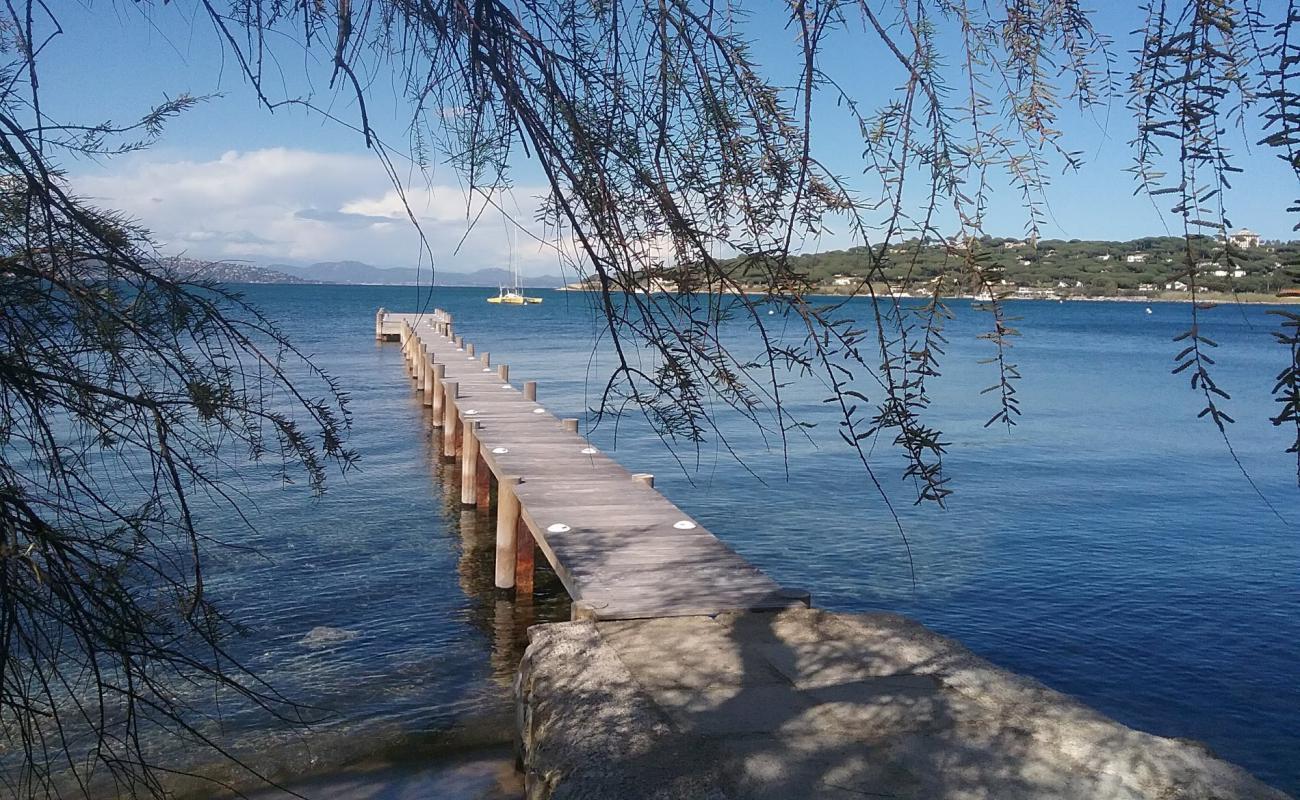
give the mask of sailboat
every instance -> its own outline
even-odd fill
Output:
[[[523,296],[518,287],[518,283],[516,278],[514,286],[508,289],[504,286],[500,287],[498,296],[487,298],[487,302],[495,304],[521,305],[530,304],[539,304],[543,302],[543,298],[537,297]]]
[[[512,247],[510,262],[510,270],[512,282],[510,287],[499,286],[499,294],[495,297],[488,297],[487,302],[494,304],[516,305],[539,304],[543,302],[543,298],[525,296],[522,292],[519,285],[520,280],[517,266],[514,260]]]

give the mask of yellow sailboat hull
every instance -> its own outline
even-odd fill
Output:
[[[487,298],[487,302],[494,304],[520,305],[531,304],[539,304],[543,302],[543,299],[538,297],[527,297],[515,294],[504,294],[499,296]]]

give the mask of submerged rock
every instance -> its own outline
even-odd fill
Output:
[[[359,634],[355,631],[326,626],[317,626],[310,630],[297,644],[314,649],[334,645],[355,639]]]

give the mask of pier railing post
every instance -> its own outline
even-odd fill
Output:
[[[375,341],[382,341],[384,337],[384,333],[383,329],[385,316],[387,312],[385,308],[381,307],[376,311],[375,328]]]
[[[445,373],[445,364],[434,363],[431,370],[433,385],[431,411],[434,428],[439,428],[443,427],[443,418],[445,404],[443,398],[443,377]]]
[[[632,476],[633,481],[644,485],[650,488],[654,488],[654,475],[647,473],[639,473]]]
[[[495,585],[498,589],[510,589],[515,587],[516,538],[520,515],[519,503],[515,490],[521,479],[515,476],[500,476],[498,480],[498,496],[496,536]]]
[[[480,360],[483,367],[488,369],[490,366],[490,353],[485,352],[481,354]]]
[[[428,347],[421,342],[417,348],[416,369],[416,390],[422,393],[425,389],[428,363]]]
[[[479,456],[479,448],[476,431],[478,425],[477,421],[467,419],[463,423],[463,436],[461,482],[461,505],[466,506],[473,506],[477,504],[477,492]]]
[[[458,416],[456,400],[458,396],[458,382],[444,381],[442,385],[444,410],[443,421],[443,455],[447,458],[453,458],[457,455],[456,445]]]
[[[537,393],[537,385],[536,381],[525,381],[523,391],[525,399],[533,401],[536,401]]]
[[[579,420],[575,418],[568,418],[561,420],[562,428],[567,432],[574,433],[578,433]]]
[[[475,347],[473,343],[468,343],[464,345],[467,357],[471,357],[475,355]]]
[[[498,376],[503,383],[508,383],[509,379],[509,366],[505,364],[498,365]]]

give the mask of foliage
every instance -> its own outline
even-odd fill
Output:
[[[275,3],[241,0],[228,15],[208,7],[253,86],[269,107],[305,99],[269,100],[261,64],[279,41],[329,52],[331,75],[354,89],[365,139],[390,163],[365,111],[371,77],[390,73],[412,105],[411,144],[421,163],[448,160],[488,203],[510,185],[512,165],[522,156],[535,160],[550,187],[544,220],[560,253],[599,289],[617,365],[603,390],[599,412],[644,412],[665,435],[697,442],[718,432],[707,409],[724,403],[784,441],[804,428],[781,401],[789,373],[814,375],[841,412],[840,434],[858,453],[871,485],[882,488],[864,444],[889,434],[909,461],[904,471],[920,499],[943,502],[943,435],[926,424],[925,378],[939,374],[943,295],[955,288],[986,298],[993,420],[1010,426],[1017,414],[1012,328],[1002,308],[1010,266],[986,246],[985,211],[999,184],[1022,197],[1027,240],[1038,242],[1053,168],[1081,169],[1060,119],[1069,105],[1086,115],[1122,99],[1133,116],[1134,183],[1177,218],[1181,236],[1153,243],[1153,255],[1171,252],[1148,271],[1114,274],[1102,266],[1082,288],[1103,294],[1154,284],[1217,286],[1217,271],[1270,286],[1293,273],[1292,251],[1267,271],[1230,242],[1225,192],[1234,173],[1233,133],[1265,129],[1260,145],[1276,151],[1292,177],[1297,172],[1296,9],[1264,9],[1247,0],[1198,0],[1146,4],[1126,76],[1110,39],[1077,0],[888,3],[799,0],[786,7],[789,42],[766,69],[755,53],[779,50],[738,4],[693,3],[476,2]],[[847,226],[862,244],[852,252],[858,292],[876,300],[870,325],[844,319],[843,304],[812,299],[817,280],[795,253],[835,224]],[[1213,381],[1204,310],[1193,304],[1173,370],[1188,373],[1211,421],[1225,431],[1227,392]],[[850,125],[861,135],[862,175],[850,181],[829,171],[820,157],[819,132]],[[844,76],[847,51],[850,72],[869,64],[874,84],[891,80],[896,88],[874,109]],[[929,308],[920,318],[902,308],[890,283],[914,284],[924,274]],[[731,353],[727,332],[739,322],[755,330],[766,346],[757,359]],[[778,341],[764,313],[773,306],[803,329],[800,342]],[[644,293],[666,274],[675,293],[653,301]],[[956,242],[936,262],[919,242]],[[1037,255],[1014,265],[1033,268]],[[757,285],[762,299],[741,292]]]
[[[806,427],[781,401],[792,374],[819,380],[840,415],[840,437],[859,454],[870,490],[890,501],[869,453],[882,435],[899,447],[918,501],[945,501],[944,435],[927,423],[929,383],[943,368],[945,299],[959,289],[986,297],[990,423],[1011,426],[1019,413],[1012,343],[1018,335],[1003,303],[1016,271],[1077,248],[1076,267],[1098,291],[1117,291],[1145,277],[1202,286],[1205,261],[1256,272],[1251,254],[1229,245],[1225,190],[1236,169],[1231,143],[1257,124],[1292,176],[1300,170],[1295,3],[1266,11],[1249,0],[1186,0],[1148,4],[1126,76],[1111,43],[1077,0],[862,2],[798,0],[785,6],[785,39],[765,43],[742,5],[690,0],[658,2],[382,0],[203,0],[200,8],[264,106],[313,105],[312,97],[274,97],[280,64],[323,64],[328,81],[355,96],[357,128],[401,191],[393,150],[372,127],[368,101],[383,75],[410,104],[410,153],[423,167],[449,161],[484,203],[498,203],[520,158],[533,159],[550,187],[541,221],[560,255],[599,287],[609,340],[618,356],[598,410],[637,409],[666,435],[696,442],[718,432],[711,408],[729,406],[783,442]],[[69,196],[52,164],[57,151],[109,153],[132,148],[192,100],[171,101],[129,129],[51,121],[41,109],[37,64],[59,24],[50,4],[27,0],[8,4],[0,36],[8,59],[0,102],[5,198],[5,517],[4,576],[28,593],[4,590],[3,721],[32,756],[64,745],[41,737],[57,688],[42,682],[68,653],[102,691],[96,706],[75,709],[101,736],[89,756],[132,781],[140,764],[129,732],[96,720],[95,707],[156,692],[157,670],[198,670],[227,682],[215,613],[204,601],[189,491],[224,492],[213,471],[238,441],[254,456],[269,452],[318,482],[325,459],[348,461],[340,396],[326,379],[323,401],[299,393],[281,358],[300,360],[274,328],[230,294],[171,278],[148,263],[144,233]],[[1089,243],[1047,243],[1011,264],[984,229],[991,194],[1008,188],[1022,199],[1026,238],[1039,241],[1052,169],[1082,167],[1060,120],[1068,106],[1088,113],[1122,97],[1132,113],[1136,187],[1177,217],[1181,236],[1151,244],[1155,269],[1130,275],[1089,269]],[[828,268],[862,278],[854,290],[875,300],[870,320],[852,319],[840,300],[813,298],[819,265],[793,255],[835,225],[847,227],[862,245]],[[1194,303],[1172,368],[1188,376],[1220,431],[1230,423],[1226,391],[1214,382],[1208,319]],[[1277,425],[1293,424],[1299,387],[1293,318],[1280,318]],[[847,126],[859,132],[863,173],[850,181],[824,167],[822,131]],[[126,474],[143,476],[139,495],[104,496],[94,462],[106,455]],[[179,595],[187,608],[178,618],[153,613],[130,590],[140,580]],[[895,90],[874,108],[859,93],[863,68]],[[737,327],[754,329],[765,346],[757,356],[729,348]],[[923,286],[924,306],[907,308],[891,286]],[[770,328],[769,308],[801,330],[793,340]],[[210,647],[205,659],[172,644],[182,633]],[[673,294],[637,293],[666,273],[674,278]],[[152,708],[175,723],[180,713],[155,694]],[[319,437],[301,430],[283,408],[292,407]],[[138,677],[119,696],[118,675]]]
[[[1010,286],[1046,289],[1060,297],[1144,296],[1171,290],[1176,282],[1186,287],[1177,290],[1189,296],[1182,263],[1187,246],[1181,237],[1149,237],[1123,242],[1044,239],[1036,242],[985,236],[971,243],[997,267]],[[872,253],[863,248],[798,255],[789,260],[820,290],[851,290],[874,273],[897,292],[915,293],[948,276],[949,263],[968,245],[911,239],[894,244],[885,252],[877,269]],[[1219,247],[1210,237],[1194,237],[1198,289],[1212,292],[1274,295],[1277,291],[1300,283],[1291,278],[1287,265],[1300,262],[1300,242],[1264,242],[1259,246],[1237,250],[1231,263],[1213,258]],[[978,287],[967,285],[950,288],[973,294]]]
[[[235,628],[205,592],[205,554],[218,545],[200,523],[198,508],[213,505],[238,518],[241,490],[231,479],[258,461],[274,466],[281,479],[322,490],[330,462],[346,466],[354,459],[344,442],[349,423],[343,394],[251,306],[221,286],[184,278],[156,259],[144,230],[76,198],[55,166],[55,154],[100,154],[132,150],[157,133],[163,120],[193,103],[191,97],[172,101],[130,127],[54,125],[39,110],[30,22],[10,18],[2,42],[11,58],[0,97],[0,747],[2,794],[13,797],[92,793],[160,794],[171,765],[155,763],[140,737],[154,728],[222,749],[202,726],[203,715],[190,704],[196,690],[293,718],[297,709],[242,668],[226,647]]]

